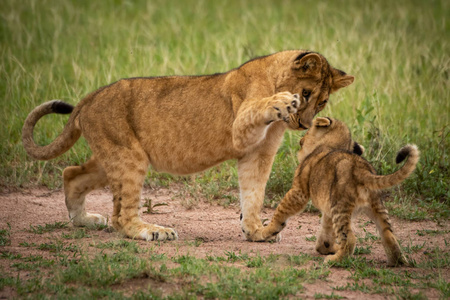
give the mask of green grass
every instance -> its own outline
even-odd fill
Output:
[[[365,157],[383,174],[395,171],[394,157],[399,148],[408,143],[416,143],[421,151],[421,159],[415,173],[400,186],[389,190],[390,196],[386,202],[391,214],[412,221],[431,219],[439,223],[450,219],[450,159],[448,150],[450,146],[450,55],[449,24],[450,3],[444,0],[428,1],[332,1],[193,1],[59,1],[3,0],[0,15],[0,157],[0,187],[27,187],[39,185],[60,189],[62,169],[70,165],[82,163],[91,156],[89,147],[83,139],[61,157],[46,162],[34,161],[27,157],[21,143],[21,130],[25,117],[35,106],[52,99],[60,99],[75,104],[91,91],[124,77],[171,75],[207,74],[227,71],[254,57],[288,49],[310,49],[322,53],[332,65],[357,77],[354,84],[332,96],[329,105],[322,113],[345,121],[350,127],[355,139],[366,148]],[[222,257],[213,256],[203,259],[188,256],[174,259],[143,250],[135,242],[109,242],[92,244],[95,256],[85,254],[75,242],[93,233],[85,230],[69,231],[62,223],[30,227],[29,231],[34,234],[63,230],[61,237],[45,243],[21,242],[19,247],[41,251],[45,258],[32,261],[1,249],[0,259],[11,260],[11,268],[29,272],[29,277],[12,276],[0,270],[0,290],[9,285],[21,296],[68,298],[121,298],[129,295],[112,287],[147,277],[153,283],[182,286],[181,290],[168,296],[175,298],[237,298],[252,295],[264,298],[276,298],[301,295],[304,282],[326,279],[329,268],[310,269],[307,264],[321,265],[321,258],[304,255],[288,256],[288,268],[274,268],[274,259],[226,250]],[[442,272],[449,269],[448,251],[426,245],[402,245],[408,256],[426,251],[427,260],[416,262],[414,270],[407,274],[395,270],[375,268],[363,255],[371,251],[372,243],[377,242],[369,233],[358,242],[358,254],[340,266],[353,272],[351,282],[340,289],[387,294],[410,299],[423,298],[420,290],[412,292],[410,288],[435,288],[443,299],[449,296],[449,287]],[[201,197],[225,206],[238,202],[236,162],[230,161],[193,177],[180,177],[158,173],[151,169],[145,185],[170,187],[175,182],[184,187],[178,196],[187,198],[186,207],[192,207]],[[302,132],[288,131],[277,155],[268,184],[265,205],[274,207],[290,187],[297,163],[295,155]],[[68,116],[47,116],[39,122],[34,135],[39,144],[48,144],[61,132]],[[133,294],[133,298],[164,297],[153,289],[145,287]],[[11,245],[10,227],[0,229],[0,247]],[[443,229],[436,231],[418,231],[418,235],[439,235],[448,231]],[[316,298],[339,298],[338,293],[318,294]],[[191,246],[200,248],[203,241],[197,240]],[[38,270],[51,270],[45,278]]]
[[[306,254],[292,255],[269,255],[263,256],[259,254],[225,251],[222,256],[209,255],[205,258],[200,258],[187,254],[168,256],[160,252],[165,244],[154,244],[150,247],[138,245],[136,241],[124,240],[100,241],[96,239],[89,245],[85,245],[82,252],[80,245],[67,242],[62,236],[49,243],[29,245],[34,254],[20,255],[5,251],[0,254],[1,266],[9,266],[7,271],[0,272],[0,292],[8,287],[14,290],[18,298],[26,297],[35,298],[95,298],[99,297],[136,299],[153,297],[157,299],[232,298],[259,299],[300,298],[304,296],[305,286],[311,284],[324,284],[334,289],[331,293],[314,293],[315,299],[341,299],[344,291],[356,291],[368,294],[381,294],[386,297],[400,296],[409,299],[425,299],[425,292],[434,289],[442,299],[448,297],[450,288],[443,274],[450,267],[449,256],[445,249],[434,247],[426,247],[427,259],[419,263],[416,268],[387,268],[373,261],[358,255],[347,258],[331,267],[323,264],[323,258]],[[345,284],[334,286],[329,277],[335,269],[345,269],[348,275],[344,275]],[[195,251],[196,246],[192,246],[190,250]]]
[[[11,232],[11,227],[9,223],[7,225],[8,228],[6,229],[0,229],[0,246],[7,246],[11,244],[11,238],[10,240]]]
[[[75,104],[91,91],[124,77],[167,75],[206,74],[227,71],[254,57],[287,49],[310,49],[318,51],[327,57],[331,64],[356,76],[355,84],[332,96],[330,104],[322,114],[336,117],[347,122],[358,141],[366,147],[366,156],[381,173],[392,172],[396,167],[393,162],[396,151],[406,143],[417,143],[423,155],[416,171],[401,187],[391,190],[396,197],[392,210],[400,217],[413,220],[449,218],[449,157],[450,135],[449,70],[448,15],[450,8],[446,0],[427,3],[420,1],[380,1],[369,3],[354,0],[342,5],[333,1],[317,3],[313,2],[284,1],[282,5],[272,1],[254,2],[228,1],[224,3],[209,1],[187,1],[182,4],[169,1],[110,1],[106,2],[52,1],[35,2],[4,0],[2,4],[0,35],[0,74],[3,79],[0,85],[0,117],[5,123],[0,129],[1,146],[0,185],[16,186],[45,185],[51,188],[62,186],[61,173],[65,166],[83,163],[91,154],[85,141],[81,139],[69,152],[49,162],[33,161],[26,156],[20,140],[23,121],[32,108],[45,101],[56,98]],[[194,183],[187,181],[185,193],[219,202],[225,205],[239,202],[235,190],[238,186],[235,162],[228,162],[194,177]],[[289,188],[296,163],[295,157],[301,132],[287,132],[276,159],[267,188],[266,205],[273,207]],[[63,116],[48,116],[39,123],[35,137],[39,143],[46,144],[55,138],[68,119]],[[174,182],[186,182],[184,178],[158,173],[150,170],[147,185],[167,186]]]
[[[49,232],[52,232],[58,229],[66,228],[68,224],[68,222],[56,222],[52,224],[45,224],[44,226],[40,225],[35,225],[37,226],[30,225],[30,229],[28,231],[32,233],[41,234]]]

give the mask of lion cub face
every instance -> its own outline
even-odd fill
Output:
[[[364,148],[356,142],[352,140],[350,131],[344,123],[338,120],[326,117],[318,117],[313,121],[313,125],[300,141],[301,148],[297,155],[298,160],[301,164],[306,157],[320,147],[325,147],[329,149],[348,151],[360,155],[364,152]]]
[[[289,70],[282,70],[282,75],[277,84],[277,92],[288,91],[294,94],[299,94],[301,98],[301,104],[297,113],[292,115],[290,119],[289,126],[294,129],[307,129],[311,126],[314,116],[319,112],[324,109],[329,100],[329,96],[336,91],[353,83],[354,77],[346,73],[331,66],[324,56],[314,52],[304,52],[299,55],[297,54],[290,58]]]

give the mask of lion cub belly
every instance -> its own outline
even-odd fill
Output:
[[[174,174],[183,175],[195,173],[203,171],[226,160],[237,158],[240,154],[232,147],[231,138],[220,137],[217,134],[215,138],[209,133],[202,134],[200,131],[199,135],[208,138],[204,139],[197,139],[198,135],[194,136],[185,130],[185,136],[181,136],[179,132],[172,135],[168,134],[166,139],[162,142],[156,143],[159,139],[150,134],[143,142],[143,146],[149,157],[150,163],[157,171],[168,172]]]
[[[232,155],[203,155],[200,157],[193,155],[194,151],[175,151],[169,157],[165,151],[158,152],[153,150],[154,154],[150,154],[150,163],[155,170],[159,172],[166,172],[178,175],[186,175],[203,171],[226,160],[234,158]]]

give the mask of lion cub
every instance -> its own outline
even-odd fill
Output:
[[[379,190],[399,184],[413,172],[419,159],[419,151],[415,145],[407,145],[398,152],[396,162],[400,164],[408,155],[408,160],[398,171],[388,175],[377,175],[373,167],[363,158],[356,154],[362,154],[363,148],[353,141],[348,127],[342,122],[331,118],[317,118],[314,122],[312,127],[300,141],[301,149],[298,153],[299,166],[296,170],[292,188],[285,196],[277,208],[270,224],[260,231],[261,240],[265,240],[277,234],[284,228],[289,217],[303,210],[311,197],[314,206],[322,212],[322,228],[316,244],[316,250],[322,254],[331,254],[326,257],[325,262],[338,261],[354,252],[356,240],[351,228],[351,220],[352,214],[358,211],[365,212],[375,223],[381,236],[383,246],[388,258],[388,264],[393,266],[407,263],[400,247],[393,233],[387,211],[379,196]]]

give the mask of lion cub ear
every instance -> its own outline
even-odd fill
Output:
[[[340,70],[336,69],[333,68],[332,72],[333,76],[332,93],[336,91],[353,83],[354,81],[354,76],[350,75],[348,75],[344,72]]]
[[[315,119],[314,123],[316,127],[328,127],[330,126],[332,122],[331,119],[330,119],[326,117],[319,117]]]
[[[321,59],[319,55],[315,53],[302,53],[294,59],[292,66],[293,71],[294,70],[299,70],[309,75],[315,74],[320,72],[322,64]]]

